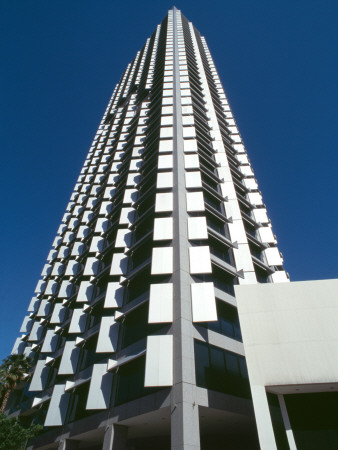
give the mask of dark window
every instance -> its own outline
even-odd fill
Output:
[[[240,329],[238,313],[236,308],[222,301],[218,300],[216,304],[217,306],[217,312],[218,320],[209,322],[201,323],[200,325],[229,337],[237,340],[242,342],[242,338]]]
[[[144,385],[145,361],[145,357],[140,357],[131,362],[121,366],[120,367],[117,373],[117,380],[115,405],[117,405],[136,399],[144,395],[154,392],[158,390],[158,388],[145,388]]]
[[[163,328],[163,324],[148,324],[148,316],[149,304],[150,303],[146,302],[128,314],[127,314],[124,322],[123,323],[123,327],[122,348],[123,348],[151,334],[157,330]]]
[[[89,383],[85,383],[77,387],[72,395],[70,404],[69,419],[69,423],[83,418],[92,415],[98,411],[86,410],[86,406],[89,388]]]
[[[80,370],[83,370],[99,361],[100,361],[106,358],[112,354],[106,353],[96,353],[96,349],[98,337],[98,334],[96,334],[87,341],[82,349],[81,355]]]
[[[195,347],[196,383],[199,386],[220,392],[241,397],[251,398],[247,370],[244,357],[208,344],[195,340]]]

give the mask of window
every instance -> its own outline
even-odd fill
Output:
[[[224,393],[241,397],[251,398],[247,369],[244,357],[208,344],[200,341],[195,340],[195,355],[196,377],[196,383],[198,386]]]
[[[142,339],[160,329],[163,328],[163,324],[148,324],[148,316],[149,304],[150,303],[146,302],[128,314],[127,314],[124,322],[123,323],[123,327],[122,348],[123,348],[141,339]]]
[[[240,329],[238,313],[236,308],[222,301],[218,300],[216,304],[217,308],[217,315],[218,321],[206,322],[199,324],[211,330],[219,333],[239,341],[242,341],[242,338]]]
[[[145,361],[145,357],[140,357],[131,362],[121,366],[120,367],[117,373],[117,379],[116,394],[115,405],[119,405],[126,402],[136,399],[144,395],[154,392],[158,390],[158,388],[145,388],[144,385]]]

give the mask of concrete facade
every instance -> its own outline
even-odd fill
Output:
[[[236,286],[235,290],[253,401],[261,448],[263,450],[277,449],[266,393],[270,392],[278,395],[290,449],[304,448],[297,447],[285,404],[284,397],[291,394],[330,393],[338,391],[338,280],[327,280],[244,286]]]
[[[34,358],[33,378],[18,388],[8,405],[8,414],[22,414],[29,421],[45,425],[44,433],[31,444],[31,449],[72,448],[110,449],[219,450],[226,441],[227,449],[259,448],[234,291],[234,286],[256,283],[288,282],[268,216],[243,143],[205,40],[179,10],[173,8],[127,67],[115,88],[75,186],[29,307],[13,351]]]

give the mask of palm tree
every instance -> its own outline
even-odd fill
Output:
[[[24,356],[26,355],[13,354],[3,359],[3,362],[0,367],[0,382],[2,397],[1,401],[0,414],[4,412],[11,392],[15,389],[17,384],[25,378],[30,370],[33,362],[31,358]]]

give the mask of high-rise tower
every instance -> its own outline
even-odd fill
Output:
[[[109,102],[73,192],[29,307],[13,351],[31,356],[36,361],[32,377],[12,394],[7,410],[46,425],[45,433],[36,440],[32,448],[151,449],[219,449],[226,441],[228,449],[259,448],[234,293],[234,284],[288,282],[268,216],[242,141],[205,40],[175,7],[166,17],[126,69]]]

